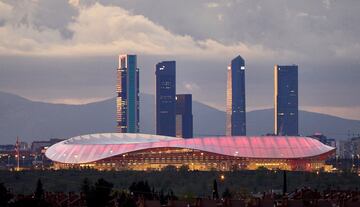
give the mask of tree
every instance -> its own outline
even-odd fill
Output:
[[[126,193],[125,192],[121,192],[118,196],[117,202],[117,206],[122,207],[135,207],[137,206],[135,200],[130,196]]]
[[[118,206],[124,206],[125,202],[126,202],[127,196],[124,192],[120,192],[122,193],[118,193],[117,202]]]
[[[189,166],[187,165],[182,165],[179,169],[179,173],[183,175],[188,173],[189,169]]]
[[[113,198],[111,194],[112,194],[113,184],[109,182],[102,178],[98,179],[96,183],[93,186],[90,182],[89,179],[85,178],[82,184],[81,188],[81,192],[84,193],[87,206],[90,207],[97,207],[99,206],[104,207],[109,206],[110,202]]]
[[[261,171],[269,171],[269,169],[263,166],[259,166],[256,170]]]
[[[164,194],[163,189],[161,189],[159,197],[160,204],[163,205],[167,204],[167,200]]]
[[[91,203],[93,198],[92,197],[92,191],[91,193],[92,189],[91,189],[92,187],[90,181],[88,178],[85,178],[83,181],[82,185],[81,186],[81,192],[84,194],[86,203],[87,205]]]
[[[91,184],[89,179],[87,178],[86,177],[83,181],[81,188],[81,192],[85,193],[83,194],[88,194],[90,192],[91,188]]]
[[[109,204],[109,202],[112,198],[111,194],[112,192],[113,184],[109,182],[102,178],[101,178],[95,183],[93,193],[94,197],[96,197],[95,202],[92,202],[97,205],[90,205],[93,206],[108,206]]]
[[[137,198],[141,196],[147,199],[153,199],[153,193],[147,181],[141,181],[137,182],[133,182],[129,188],[129,191]]]
[[[168,172],[173,173],[177,171],[177,170],[176,166],[172,165],[169,165],[165,167],[161,170],[164,172]]]
[[[9,201],[11,200],[13,196],[8,190],[3,183],[0,183],[0,205],[1,207],[5,207],[9,205]]]
[[[170,189],[167,195],[167,200],[178,200],[178,199],[175,195],[172,189]]]
[[[219,196],[217,183],[216,179],[214,179],[213,184],[213,199],[219,199]]]
[[[34,194],[34,199],[38,201],[44,200],[44,194],[43,183],[42,185],[41,179],[38,179],[36,187]]]
[[[226,188],[222,195],[223,198],[226,199],[231,199],[232,197],[232,195],[229,189],[227,188]]]
[[[33,203],[37,203],[34,205],[29,205],[29,206],[46,207],[51,206],[49,202],[48,204],[45,200],[45,195],[43,185],[41,181],[41,179],[38,179],[36,187],[34,194],[34,196]],[[31,201],[24,201],[26,202],[30,202],[31,204]]]

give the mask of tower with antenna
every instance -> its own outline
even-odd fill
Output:
[[[20,163],[19,165],[20,161],[19,163],[20,157],[20,148],[19,137],[17,137],[15,148],[16,154],[17,164],[16,171],[19,171],[20,169]]]

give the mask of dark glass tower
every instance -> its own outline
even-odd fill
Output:
[[[176,61],[164,61],[157,64],[156,65],[156,135],[176,136],[176,103],[175,99],[176,93]]]
[[[137,68],[137,55],[129,55],[125,54],[119,56],[119,66],[117,70],[117,86],[116,90],[117,94],[117,132],[124,133],[139,133],[139,68]]]
[[[287,136],[298,136],[298,65],[285,65],[281,66],[279,65],[275,65],[274,70],[274,99],[275,107],[274,105],[275,113],[275,119],[274,132],[276,135]]]
[[[177,94],[176,97],[176,137],[188,138],[192,138],[193,136],[193,125],[192,104],[192,95],[190,94]]]
[[[232,60],[230,66],[228,66],[227,83],[227,94],[226,117],[226,136],[246,136],[246,121],[245,98],[245,60],[240,56],[238,56]]]

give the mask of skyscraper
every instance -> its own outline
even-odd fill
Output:
[[[246,136],[246,121],[245,98],[245,62],[243,58],[239,55],[231,61],[231,65],[228,66],[227,77],[227,94],[226,117],[226,136]]]
[[[275,107],[274,105],[275,113],[274,115],[275,119],[274,133],[277,135],[288,136],[294,136],[298,135],[298,65],[285,65],[281,66],[279,65],[275,65],[274,70],[274,99]]]
[[[125,54],[119,56],[119,66],[117,70],[117,86],[116,90],[117,94],[117,131],[123,133],[135,133],[139,132],[139,69],[137,66],[137,56]]]
[[[176,137],[188,138],[192,138],[193,136],[193,125],[192,104],[192,95],[190,94],[177,94],[176,97]]]
[[[164,61],[156,64],[156,122],[156,135],[176,136],[176,117],[176,103],[175,99],[176,93],[176,61]]]

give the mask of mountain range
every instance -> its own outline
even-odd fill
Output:
[[[84,134],[106,132],[114,132],[116,124],[115,120],[116,110],[116,102],[115,98],[97,102],[81,105],[56,104],[32,101],[16,95],[3,92],[0,92],[0,144],[14,144],[17,136],[23,141],[46,140],[53,138],[67,138],[78,135]],[[323,133],[329,137],[337,139],[344,139],[348,137],[349,132],[360,132],[360,121],[346,119],[329,115],[304,111],[300,111],[299,116],[299,127],[301,135],[310,135],[317,132]],[[217,136],[225,134],[225,112],[219,110],[197,101],[193,101],[194,132],[195,136]],[[247,131],[248,135],[261,135],[273,132],[273,109],[258,110],[247,112]],[[145,94],[141,94],[140,99],[140,108],[141,112],[140,122],[141,132],[154,134],[155,128],[155,100],[153,95]]]

